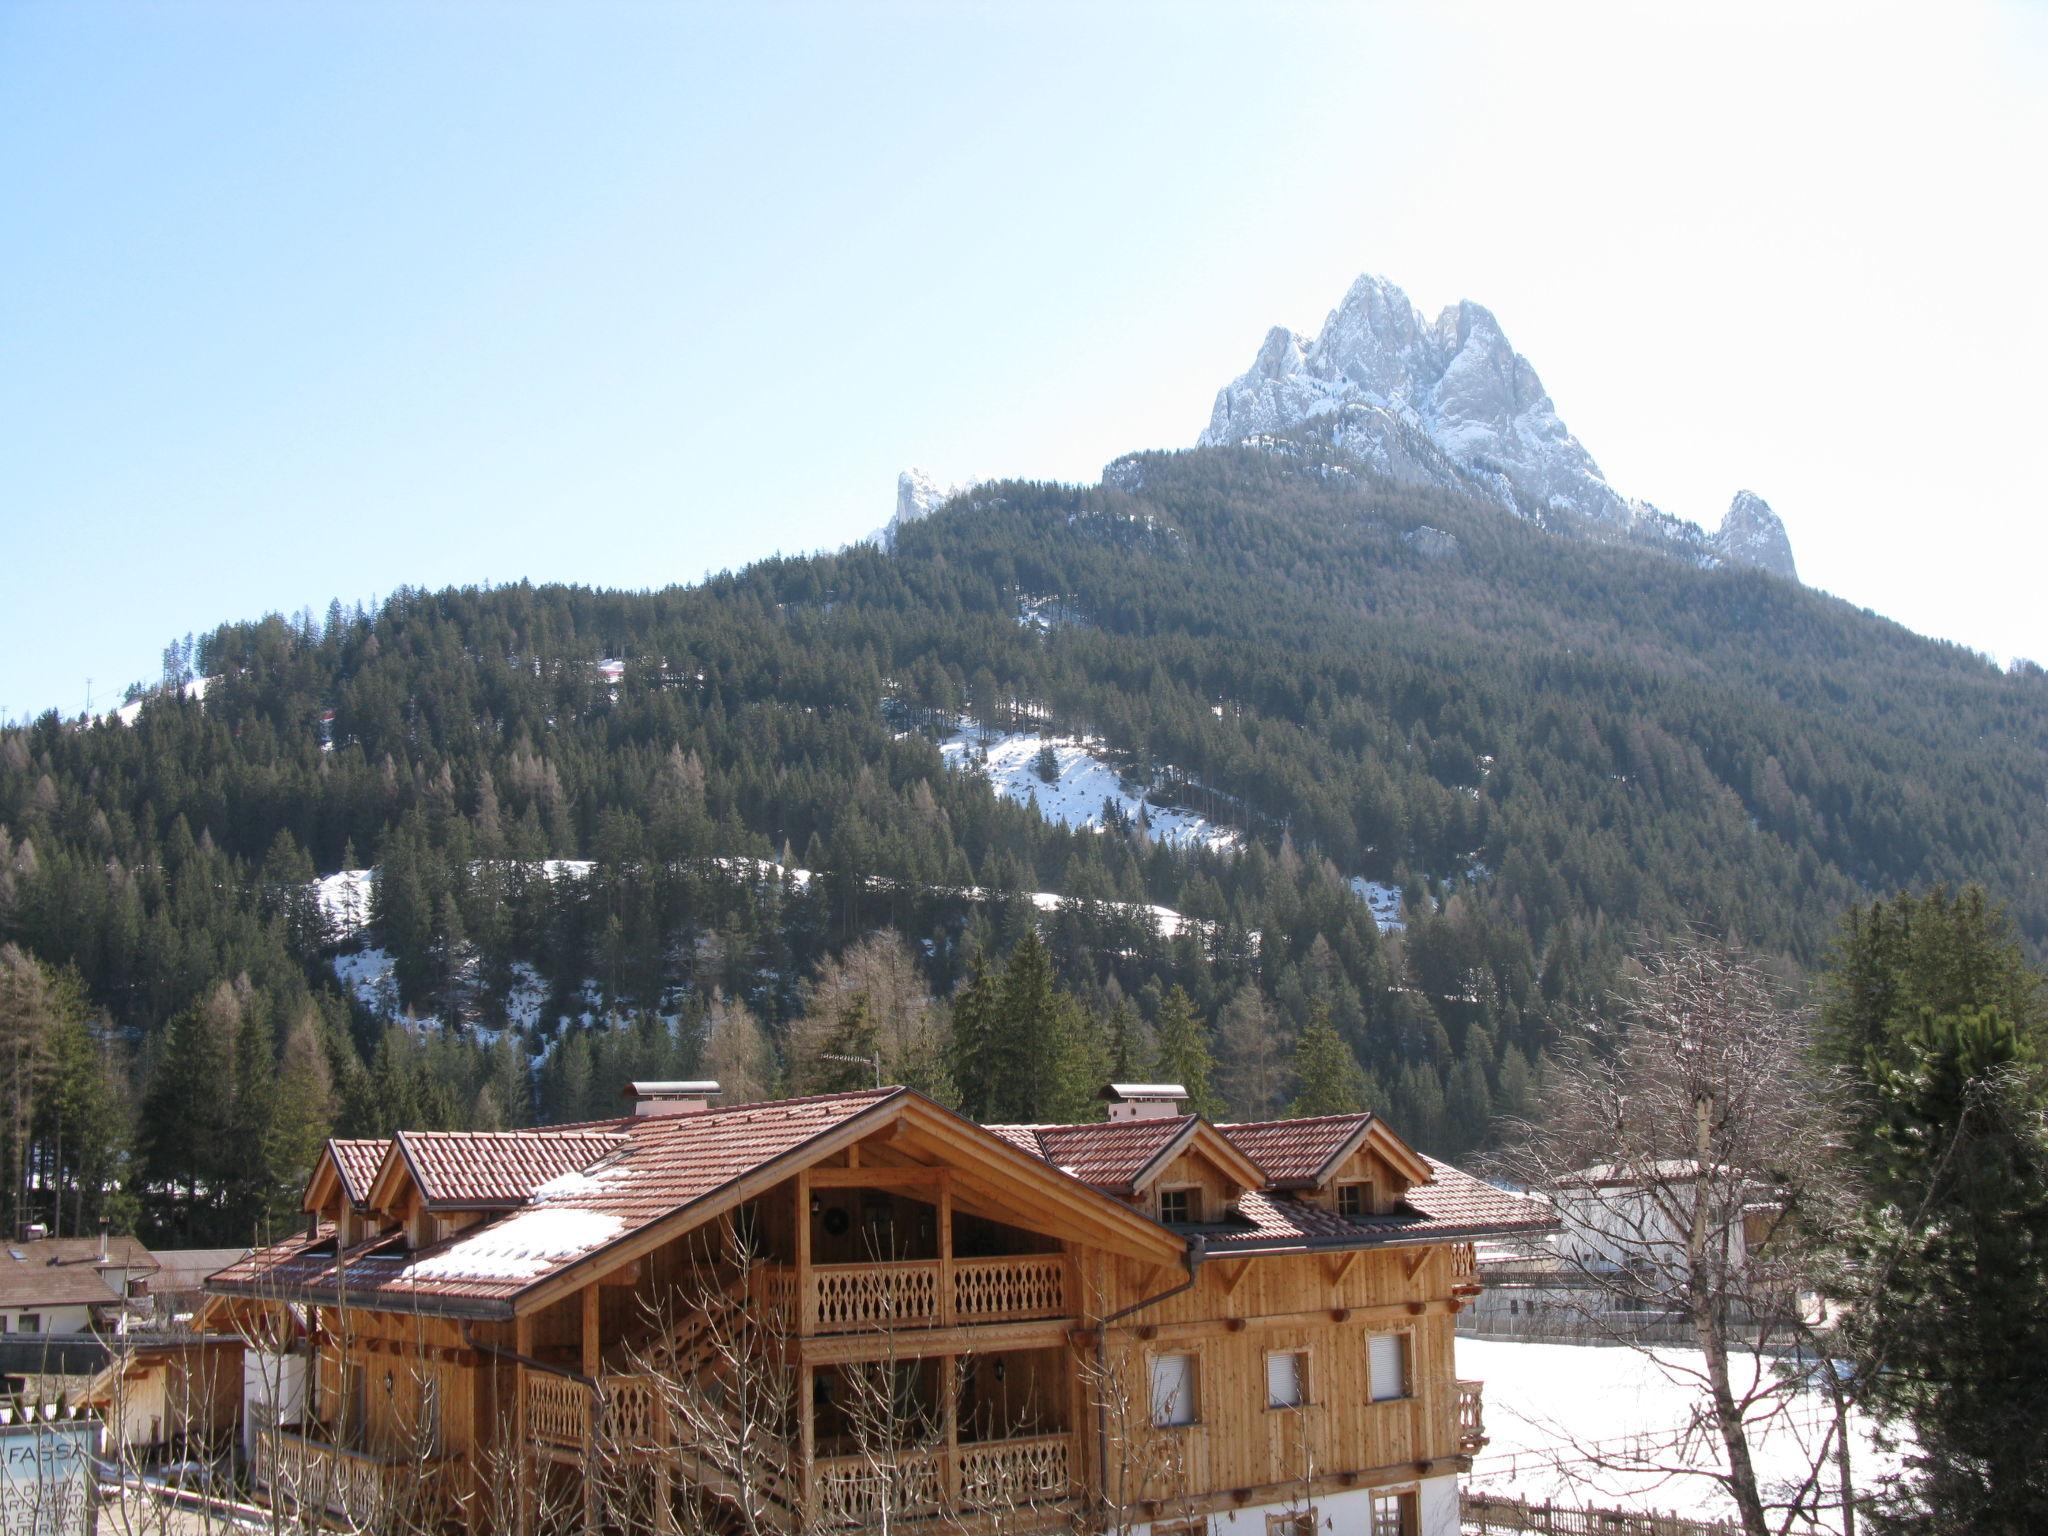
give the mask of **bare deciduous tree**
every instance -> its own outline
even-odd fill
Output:
[[[1838,1199],[1830,1178],[1829,1106],[1811,1062],[1807,1013],[1789,1005],[1774,978],[1733,944],[1686,937],[1647,954],[1612,1021],[1586,1020],[1589,1049],[1559,1061],[1538,1119],[1515,1124],[1500,1167],[1555,1202],[1564,1227],[1557,1245],[1565,1270],[1562,1299],[1591,1334],[1649,1351],[1649,1322],[1677,1323],[1701,1352],[1695,1369],[1667,1350],[1654,1356],[1660,1369],[1698,1392],[1693,1420],[1667,1434],[1647,1433],[1625,1446],[1577,1445],[1587,1464],[1599,1470],[1672,1476],[1702,1472],[1723,1486],[1750,1536],[1768,1536],[1814,1518],[1828,1461],[1841,1454],[1847,1407],[1837,1404],[1817,1431],[1794,1421],[1813,1401],[1808,1384],[1772,1363],[1779,1353],[1815,1342],[1807,1299],[1814,1290],[1815,1233],[1825,1230]],[[1753,1445],[1764,1432],[1803,1434],[1808,1472],[1790,1487],[1765,1488],[1758,1473]],[[1703,1440],[1717,1448],[1719,1467],[1704,1467],[1686,1452]]]

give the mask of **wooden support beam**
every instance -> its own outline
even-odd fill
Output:
[[[956,1300],[953,1262],[952,1201],[952,1183],[949,1171],[941,1170],[937,1190],[939,1315],[941,1326],[953,1326],[956,1321]]]
[[[793,1180],[795,1207],[794,1221],[797,1316],[789,1322],[800,1337],[810,1335],[815,1329],[815,1291],[812,1256],[812,1227],[811,1198],[812,1180],[821,1169],[799,1169]]]
[[[1339,1285],[1355,1264],[1359,1256],[1359,1250],[1353,1249],[1323,1260],[1328,1283],[1333,1287]]]
[[[1386,1322],[1429,1313],[1452,1314],[1449,1301],[1430,1302],[1403,1302],[1364,1307],[1320,1309],[1251,1316],[1240,1320],[1247,1331],[1305,1327],[1340,1320],[1335,1314],[1341,1311],[1352,1322]],[[1143,1341],[1157,1340],[1169,1342],[1213,1336],[1218,1325],[1213,1319],[1184,1322],[1120,1326],[1116,1331],[1130,1334]]]
[[[807,1357],[798,1369],[799,1470],[801,1505],[798,1521],[806,1528],[816,1519],[815,1486],[815,1370]]]
[[[949,1328],[905,1329],[890,1333],[854,1333],[807,1338],[801,1341],[802,1358],[806,1364],[819,1366],[886,1359],[908,1360],[953,1354],[985,1356],[998,1351],[1066,1347],[1072,1321],[1055,1319],[1007,1324],[979,1324]]]
[[[533,1524],[533,1479],[536,1473],[531,1456],[526,1381],[528,1368],[523,1364],[514,1364],[512,1372],[514,1395],[514,1421],[513,1474],[515,1478],[516,1536],[531,1536]],[[532,1358],[534,1321],[531,1314],[517,1316],[514,1321],[514,1349],[519,1355]]]
[[[810,1181],[813,1188],[926,1188],[935,1186],[950,1175],[950,1170],[938,1167],[870,1165],[843,1168],[820,1167],[809,1170]]]
[[[582,1523],[584,1536],[595,1536],[598,1528],[598,1479],[594,1475],[597,1465],[595,1437],[599,1404],[593,1399],[585,1418],[584,1457],[582,1483]],[[601,1362],[601,1286],[591,1283],[581,1293],[582,1370],[584,1375],[594,1378],[599,1374]]]

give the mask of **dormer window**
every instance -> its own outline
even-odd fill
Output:
[[[1348,1218],[1361,1219],[1373,1215],[1375,1206],[1374,1187],[1371,1181],[1351,1181],[1338,1184],[1336,1191],[1338,1215]]]
[[[1159,1196],[1160,1221],[1168,1225],[1186,1225],[1199,1223],[1202,1219],[1201,1189],[1191,1186],[1161,1189]]]

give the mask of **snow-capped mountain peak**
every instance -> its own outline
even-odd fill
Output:
[[[1469,299],[1447,307],[1430,323],[1392,281],[1370,273],[1356,280],[1313,340],[1279,327],[1269,332],[1246,373],[1219,390],[1200,445],[1232,445],[1309,425],[1326,431],[1335,444],[1394,481],[1479,492],[1522,517],[1607,537],[1626,536],[1636,523],[1635,505],[1611,488],[1593,457],[1563,423],[1532,364],[1513,348],[1494,313]],[[1759,499],[1744,493],[1713,543],[1719,557],[1792,576],[1792,555],[1781,523]]]
[[[1762,498],[1746,489],[1737,492],[1716,536],[1722,557],[1731,563],[1756,566],[1791,580],[1798,580],[1792,550],[1782,520]]]

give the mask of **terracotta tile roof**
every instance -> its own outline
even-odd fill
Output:
[[[335,1138],[329,1143],[344,1190],[351,1203],[360,1206],[366,1202],[372,1185],[389,1149],[390,1141],[386,1138],[365,1138],[355,1139]]]
[[[366,1306],[504,1315],[512,1298],[566,1269],[905,1092],[894,1088],[728,1107],[691,1115],[632,1117],[617,1122],[611,1139],[623,1143],[592,1168],[569,1170],[535,1186],[523,1206],[410,1254],[397,1233],[335,1255],[332,1230],[262,1250],[213,1276],[208,1289],[328,1301],[344,1293]]]
[[[995,1125],[984,1128],[1087,1184],[1111,1194],[1130,1195],[1139,1176],[1167,1149],[1197,1123],[1197,1116],[1186,1115],[1078,1125]]]
[[[1488,1234],[1542,1230],[1556,1225],[1556,1218],[1547,1201],[1507,1192],[1448,1164],[1428,1158],[1434,1176],[1429,1184],[1410,1187],[1405,1202],[1430,1220],[1483,1230]]]
[[[1207,1251],[1216,1255],[1316,1246],[1370,1246],[1382,1243],[1444,1242],[1548,1229],[1556,1223],[1546,1204],[1500,1190],[1449,1165],[1430,1158],[1431,1182],[1409,1187],[1400,1212],[1352,1219],[1307,1203],[1265,1192],[1248,1193],[1240,1203],[1238,1229],[1218,1224],[1206,1232]]]
[[[474,1209],[492,1206],[515,1207],[527,1201],[539,1187],[566,1174],[582,1171],[629,1144],[626,1136],[616,1131],[552,1131],[540,1129],[502,1132],[400,1132],[397,1140],[428,1206]]]
[[[1374,1117],[1367,1113],[1238,1124],[1225,1124],[1218,1127],[1230,1141],[1255,1160],[1266,1172],[1274,1188],[1312,1187],[1335,1159],[1371,1125]]]

